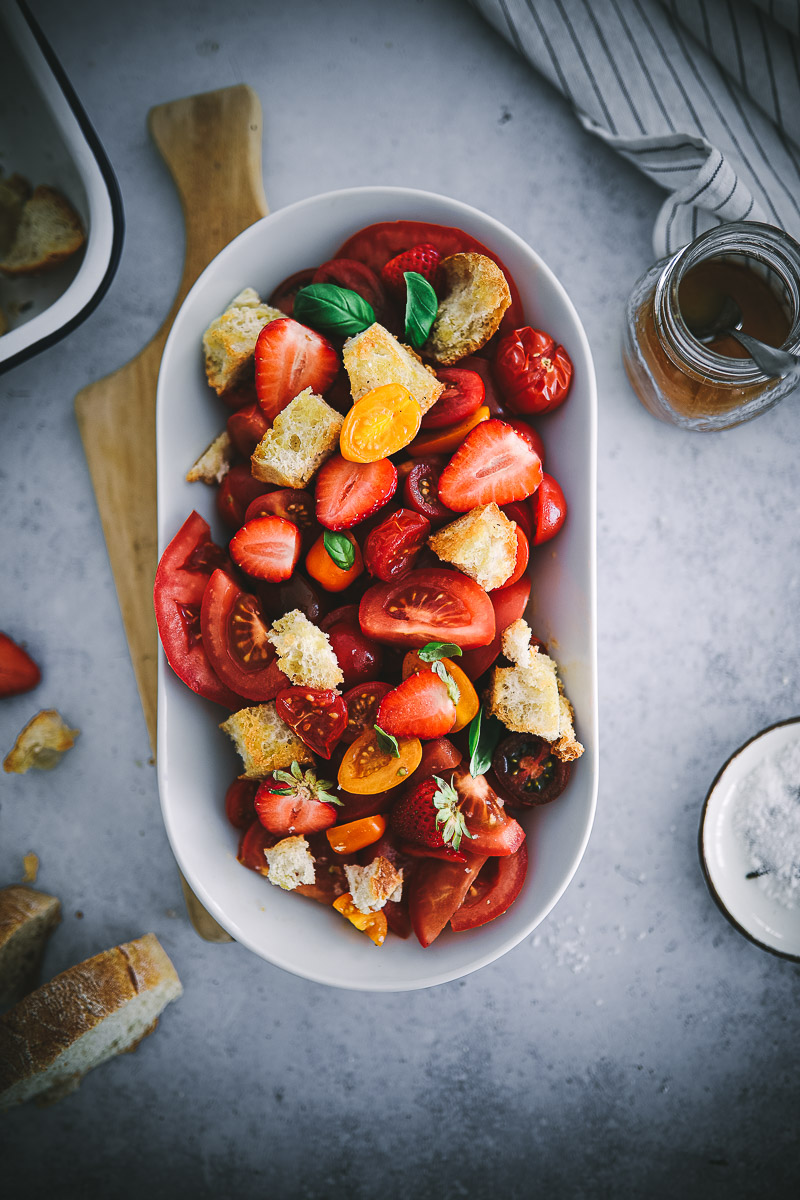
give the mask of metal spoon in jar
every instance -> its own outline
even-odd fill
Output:
[[[786,378],[792,376],[800,381],[800,356],[778,349],[741,332],[741,327],[743,320],[741,310],[733,298],[727,297],[712,322],[693,328],[689,326],[693,338],[705,345],[722,336],[730,336],[736,339],[746,350],[755,363],[764,374],[773,377]]]

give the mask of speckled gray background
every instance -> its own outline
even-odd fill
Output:
[[[69,339],[0,380],[1,627],[27,641],[46,674],[36,695],[2,702],[0,746],[4,751],[36,706],[57,705],[84,733],[58,771],[0,782],[0,880],[18,880],[23,852],[41,855],[40,885],[63,898],[66,919],[47,950],[47,973],[147,930],[155,930],[178,967],[186,992],[140,1049],[95,1071],[76,1094],[50,1110],[19,1109],[0,1123],[3,1185],[25,1197],[388,1197],[794,1197],[798,1164],[798,967],[757,950],[731,929],[710,900],[697,864],[696,837],[702,798],[721,761],[758,728],[798,712],[798,412],[796,399],[735,432],[689,436],[656,423],[635,402],[618,361],[621,311],[626,292],[651,260],[650,230],[660,193],[578,127],[569,110],[465,4],[449,0],[162,3],[34,0],[33,9],[61,58],[115,165],[126,208],[127,236],[120,270],[101,308]],[[159,814],[156,782],[98,519],[72,410],[73,393],[134,355],[166,315],[181,269],[182,227],[177,198],[145,131],[145,111],[152,104],[243,80],[260,92],[265,116],[264,174],[272,208],[326,189],[364,183],[414,184],[470,201],[522,233],[562,278],[584,320],[596,359],[599,387],[599,610],[602,761],[598,821],[574,884],[536,934],[502,960],[465,980],[426,992],[392,996],[338,993],[287,975],[237,946],[207,946],[191,931]]]

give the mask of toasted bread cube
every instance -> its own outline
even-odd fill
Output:
[[[185,477],[187,482],[201,481],[209,485],[218,485],[229,471],[234,455],[234,449],[227,431],[222,431],[212,442],[194,464]]]
[[[81,220],[67,199],[57,190],[45,184],[36,188],[30,198],[24,203],[10,248],[0,262],[0,271],[12,277],[34,274],[55,268],[76,252],[84,243],[86,239]]]
[[[500,587],[509,579],[515,566],[517,545],[516,526],[493,502],[487,505],[478,506],[444,527],[428,538],[428,544],[440,559],[453,565],[473,579],[487,591]]]
[[[315,861],[305,837],[299,835],[284,838],[273,847],[265,850],[268,867],[268,878],[271,883],[285,890],[291,891],[301,885],[315,884]]]
[[[238,710],[219,726],[231,737],[243,761],[244,770],[241,777],[255,779],[264,778],[276,769],[290,769],[293,762],[301,764],[311,761],[311,754],[304,742],[278,716],[275,703],[271,702]]]
[[[286,315],[281,311],[263,303],[254,288],[248,286],[236,296],[221,315],[211,322],[203,336],[203,345],[205,353],[205,368],[209,384],[220,396],[229,389],[243,382],[252,374],[254,367],[254,351],[259,332],[267,324]]]
[[[564,693],[560,679],[559,688],[561,693],[559,697],[560,718],[559,735],[553,744],[553,752],[557,758],[565,762],[573,761],[581,756],[584,752],[584,746],[575,738],[574,723],[574,712],[571,704]]]
[[[441,297],[436,318],[423,351],[427,356],[444,365],[453,364],[484,346],[498,329],[504,314],[511,302],[510,289],[503,273],[492,259],[475,252],[462,252],[443,259],[440,264],[439,275]]]
[[[307,618],[301,610],[295,608],[274,622],[268,636],[277,651],[277,665],[294,685],[325,689],[334,689],[345,680],[327,634]]]
[[[531,631],[524,620],[520,619],[511,624],[503,634],[502,643],[503,653],[516,664],[510,668],[494,668],[486,700],[488,712],[497,717],[512,731],[532,733],[551,742],[558,738],[560,725],[560,697],[555,662],[530,644]]]
[[[402,896],[403,872],[399,870],[384,856],[378,856],[368,866],[345,865],[344,869],[349,885],[350,895],[355,906],[363,915],[376,912],[383,908],[388,900],[400,900]]]
[[[440,397],[445,387],[414,352],[400,343],[388,330],[376,322],[365,330],[346,341],[343,350],[343,361],[349,377],[354,402],[379,386],[394,383],[404,386],[419,406],[424,415]]]
[[[4,771],[11,773],[24,773],[32,768],[48,770],[52,769],[59,763],[63,753],[72,748],[80,731],[68,727],[57,710],[42,710],[33,717],[20,732],[12,749],[4,760]]]
[[[343,418],[309,387],[296,396],[284,410],[275,417],[272,428],[265,433],[251,457],[251,470],[255,479],[289,488],[303,488],[319,468],[337,449]]]

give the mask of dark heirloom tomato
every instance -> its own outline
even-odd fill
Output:
[[[228,820],[233,827],[240,830],[248,829],[257,819],[254,804],[255,795],[258,785],[256,780],[237,778],[228,787],[225,797],[225,812]]]
[[[294,686],[285,687],[277,693],[276,708],[278,716],[295,732],[312,751],[329,760],[333,748],[340,739],[347,725],[348,714],[344,699],[334,690]]]
[[[293,316],[294,299],[300,288],[310,284],[313,280],[316,268],[308,268],[294,273],[281,282],[274,290],[270,296],[268,302],[270,306],[277,308],[287,316]]]
[[[494,373],[508,405],[516,413],[547,413],[559,406],[567,396],[573,373],[572,362],[562,346],[558,346],[549,334],[526,326],[515,330],[500,340],[494,362]]]
[[[539,545],[549,540],[559,532],[565,521],[567,513],[567,506],[563,491],[557,481],[550,475],[545,473],[540,487],[535,495],[529,499],[529,503],[533,517],[534,530],[533,545]]]
[[[299,571],[295,571],[289,580],[276,583],[256,581],[256,586],[265,614],[274,620],[295,609],[300,609],[309,620],[318,625],[322,611],[322,605],[319,594],[312,584]]]
[[[441,468],[431,462],[423,460],[414,464],[404,481],[403,492],[405,503],[417,513],[425,517],[433,524],[440,524],[451,519],[455,514],[439,500],[438,485]]]
[[[439,398],[422,418],[422,429],[437,429],[454,425],[470,415],[484,403],[486,389],[481,375],[475,371],[458,368],[441,368],[437,370],[437,378],[446,385]]]
[[[523,576],[518,582],[501,589],[495,589],[488,595],[495,613],[496,623],[496,634],[490,643],[477,649],[465,651],[459,661],[459,665],[474,682],[492,665],[500,654],[502,633],[513,621],[523,616],[530,596],[531,582],[529,576]]]
[[[303,550],[307,550],[320,533],[315,514],[314,499],[310,493],[302,489],[282,488],[258,497],[248,506],[243,524],[254,518],[269,515],[279,516],[295,525],[301,532]]]
[[[366,636],[386,643],[418,647],[430,641],[450,641],[464,648],[487,645],[495,636],[495,616],[491,601],[484,590],[470,578],[456,571],[433,568],[413,571],[402,580],[374,585],[363,596],[359,609],[360,626]]]
[[[341,739],[346,743],[352,743],[366,728],[371,727],[376,723],[376,716],[381,699],[391,690],[391,685],[377,680],[361,682],[350,689],[343,696],[347,711],[347,724]]]
[[[569,780],[571,769],[570,763],[561,761],[551,751],[550,743],[532,734],[514,734],[500,741],[493,755],[492,768],[502,795],[506,796],[509,804],[515,807],[531,807],[549,803],[563,792]]]
[[[216,569],[229,563],[225,552],[211,541],[209,525],[194,511],[166,548],[157,568],[154,589],[154,606],[160,640],[169,664],[182,681],[198,694],[232,709],[241,708],[241,698],[222,682],[212,668],[203,645],[201,629],[201,603],[209,578]]]
[[[506,856],[514,853],[525,840],[525,831],[514,818],[505,813],[502,801],[483,775],[474,777],[463,767],[457,767],[454,773],[453,784],[461,800],[460,809],[465,819],[469,833],[473,835],[469,843],[469,848],[473,853]]]
[[[486,856],[466,851],[467,863],[464,863],[427,858],[417,861],[409,886],[409,911],[413,930],[423,948],[429,946],[443,930],[463,901],[469,889],[486,861]]]
[[[452,929],[457,932],[479,927],[505,912],[517,898],[525,881],[528,863],[527,843],[523,842],[515,853],[506,857],[489,857],[469,890],[461,906],[454,912],[450,922]]]
[[[235,447],[245,458],[249,459],[261,439],[270,427],[270,423],[265,416],[259,404],[255,402],[232,413],[227,422],[227,432]]]
[[[224,476],[216,495],[216,509],[226,525],[235,530],[243,524],[248,507],[254,499],[274,490],[272,486],[254,479],[250,472],[249,465],[237,464]]]
[[[401,508],[384,519],[370,531],[366,539],[363,552],[366,569],[372,576],[387,582],[392,579],[400,578],[411,570],[431,530],[430,521],[419,513]]]
[[[212,575],[203,595],[200,620],[203,641],[210,663],[221,680],[240,696],[263,703],[272,700],[287,682],[286,677],[276,664],[276,652],[267,637],[268,627],[263,617],[257,597],[245,592],[225,570],[217,569]]]

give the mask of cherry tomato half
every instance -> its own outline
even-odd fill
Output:
[[[510,587],[521,579],[527,568],[529,560],[529,541],[520,525],[517,525],[516,531],[517,543],[516,557],[514,567],[510,576],[500,588]]]
[[[532,807],[549,803],[563,792],[569,780],[571,771],[570,763],[561,761],[552,752],[550,743],[532,734],[514,734],[500,741],[493,755],[492,770],[502,793],[507,797],[508,803],[516,807]]]
[[[401,578],[411,570],[431,530],[431,523],[426,517],[414,511],[401,508],[384,519],[369,532],[364,545],[364,561],[367,571],[375,577],[386,582],[395,578]]]
[[[559,406],[566,399],[573,373],[572,362],[562,346],[558,346],[549,334],[526,326],[515,330],[500,340],[494,363],[494,372],[509,407],[516,413],[547,413]]]
[[[281,517],[295,525],[300,530],[303,548],[307,550],[319,534],[319,526],[316,520],[314,497],[304,489],[282,488],[257,497],[248,507],[243,524],[257,517],[272,515]]]
[[[345,460],[358,463],[370,463],[387,458],[409,444],[420,428],[422,413],[419,405],[406,388],[399,383],[390,383],[378,387],[362,396],[352,407],[345,418],[340,435],[340,452]]]
[[[327,634],[344,676],[344,687],[351,688],[357,684],[375,680],[380,675],[383,662],[383,647],[362,632],[358,619],[358,607],[354,605],[330,613],[321,627]]]
[[[271,426],[257,401],[232,413],[227,422],[227,432],[234,446],[245,458],[249,459],[261,439]]]
[[[541,485],[535,494],[528,500],[533,517],[534,530],[533,545],[540,545],[554,537],[561,529],[567,517],[567,506],[563,491],[553,476],[545,473]]]
[[[347,743],[351,743],[367,729],[373,727],[377,719],[377,713],[381,700],[392,688],[390,684],[377,680],[370,680],[356,684],[346,692],[343,697],[347,710],[347,725],[341,739]]]
[[[399,757],[387,753],[378,746],[377,735],[373,729],[366,729],[348,749],[339,768],[338,779],[340,787],[346,791],[360,795],[375,795],[403,784],[419,764],[422,756],[422,745],[416,737],[398,738]]]
[[[454,425],[468,417],[484,403],[486,390],[482,377],[477,371],[460,368],[442,368],[437,371],[437,378],[445,384],[445,388],[437,401],[422,418],[422,427],[426,430],[445,428]]]
[[[348,714],[344,699],[334,690],[295,686],[282,688],[277,694],[276,703],[277,714],[302,740],[313,751],[326,759],[330,758],[332,750],[341,738],[347,725]]]
[[[412,510],[428,519],[433,524],[440,524],[451,519],[454,514],[438,498],[438,482],[441,468],[428,461],[423,460],[413,465],[404,482],[403,493],[405,502]]]

